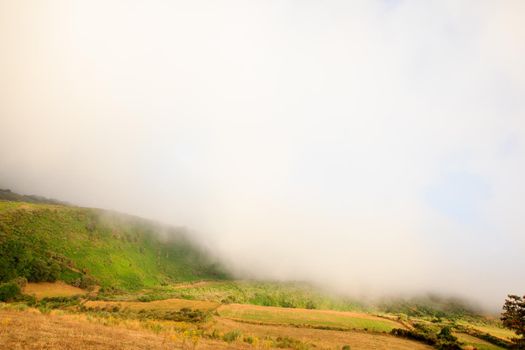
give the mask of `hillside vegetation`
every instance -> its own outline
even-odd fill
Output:
[[[32,349],[36,347],[61,349],[78,348],[80,344],[89,344],[86,348],[109,349],[147,348],[152,349],[282,349],[311,350],[315,349],[388,350],[429,349],[452,350],[499,350],[512,348],[510,340],[516,336],[514,332],[503,329],[501,322],[483,317],[476,308],[463,300],[435,295],[425,295],[408,299],[386,299],[373,303],[333,294],[305,282],[285,282],[231,279],[207,254],[192,243],[187,231],[165,226],[132,216],[96,209],[75,207],[41,197],[20,195],[0,189],[0,348]]]
[[[24,277],[33,282],[61,280],[82,287],[97,284],[104,288],[130,290],[182,281],[225,278],[224,272],[190,241],[183,230],[165,227],[139,218],[96,209],[83,208],[54,204],[20,202],[0,200],[0,283],[19,277]]]

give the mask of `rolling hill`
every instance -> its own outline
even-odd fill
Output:
[[[214,349],[284,348],[302,350],[317,348],[322,349],[476,349],[499,350],[510,348],[510,339],[516,336],[512,331],[503,329],[500,322],[483,316],[467,302],[454,298],[432,295],[408,299],[389,299],[373,304],[329,293],[307,283],[246,280],[235,280],[201,248],[193,242],[187,230],[163,225],[137,217],[105,210],[79,207],[43,197],[22,195],[6,190],[0,190],[0,292],[4,294],[0,307],[0,347],[34,349],[31,339],[39,339],[45,346],[59,349],[74,348],[88,341],[90,348],[111,349],[147,348],[162,349],[167,347]],[[23,287],[10,297],[6,293],[11,292],[14,284]],[[25,283],[24,278],[31,282],[55,282],[51,283]]]
[[[70,206],[40,197],[18,195],[12,192],[3,190],[0,194],[10,200],[0,199],[0,283],[20,276],[25,277],[30,281],[53,281],[57,279],[85,287],[90,284],[97,284],[102,287],[129,290],[181,281],[190,281],[204,279],[224,279],[226,275],[219,265],[212,261],[205,252],[193,243],[185,230],[165,226],[136,217],[102,210]]]

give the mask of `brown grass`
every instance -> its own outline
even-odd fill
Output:
[[[222,305],[218,310],[219,314],[224,317],[229,319],[246,321],[251,323],[255,323],[279,325],[289,325],[318,328],[324,328],[338,330],[343,330],[362,329],[379,332],[387,332],[394,328],[405,328],[404,324],[382,317],[378,317],[367,313],[334,311],[330,310],[316,310],[296,308],[288,308],[238,304],[231,304],[227,305]]]
[[[434,348],[417,342],[395,337],[387,334],[374,334],[358,331],[341,331],[323,330],[307,328],[299,328],[291,326],[263,325],[249,324],[226,319],[219,318],[216,323],[215,327],[222,332],[226,332],[237,329],[247,335],[253,335],[262,339],[267,336],[272,337],[289,337],[314,345],[318,349],[341,349],[343,345],[350,345],[352,350],[430,350]]]
[[[0,310],[0,349],[25,350],[61,350],[70,349],[130,350],[149,349],[153,350],[182,349],[182,345],[178,337],[172,338],[167,334],[158,334],[141,329],[132,329],[116,326],[105,326],[99,323],[89,321],[82,315],[45,315],[32,311],[20,311]],[[240,344],[230,345],[224,342],[201,339],[195,349],[249,349],[248,345]],[[186,344],[186,349],[192,349],[193,346]]]
[[[82,295],[87,293],[85,290],[72,286],[60,281],[52,283],[47,282],[31,283],[27,283],[23,290],[24,294],[34,295],[37,299],[41,299],[47,297],[67,297],[77,295]]]
[[[16,311],[6,308],[0,310],[0,349],[55,349],[59,350],[70,349],[100,349],[104,350],[137,349],[182,349],[181,334],[163,331],[159,333],[145,329],[143,324],[136,320],[107,324],[105,319],[93,319],[83,314],[63,314],[59,311],[44,315],[37,310]],[[353,350],[387,350],[431,350],[432,348],[422,344],[384,334],[373,334],[357,331],[338,331],[282,326],[248,324],[220,318],[216,318],[211,326],[224,333],[234,330],[240,330],[244,336],[255,336],[262,340],[267,337],[289,337],[313,345],[315,349],[339,349],[344,345],[350,345]],[[228,344],[223,341],[201,338],[194,349],[254,349],[254,347],[240,341]],[[187,341],[185,349],[193,349],[192,345]]]
[[[471,346],[475,348],[483,347],[483,349],[500,350],[504,349],[479,338],[463,333],[455,333],[453,334],[457,337],[459,341]]]
[[[217,283],[218,282],[212,281],[196,281],[198,282],[184,283],[174,284],[173,287],[173,289],[183,289],[190,288],[201,287]]]
[[[166,299],[162,300],[147,302],[115,301],[88,301],[83,305],[88,308],[101,309],[117,306],[121,309],[128,309],[133,311],[148,310],[157,310],[176,311],[185,308],[197,310],[207,311],[216,309],[220,304],[215,302],[194,300],[178,299]]]
[[[313,345],[319,349],[340,349],[344,345],[350,345],[352,350],[367,350],[372,349],[383,350],[429,350],[433,348],[420,343],[405,339],[399,338],[386,334],[373,334],[365,332],[355,331],[340,331],[324,330],[308,328],[300,328],[288,326],[256,325],[219,318],[215,327],[222,332],[227,332],[236,329],[240,330],[244,335],[254,335],[262,339],[267,336],[272,337],[290,337]]]
[[[269,306],[264,306],[248,304],[228,304],[222,306],[221,309],[236,310],[259,310],[270,311],[273,313],[288,313],[305,315],[312,314],[324,314],[336,316],[344,316],[352,318],[357,318],[373,320],[390,322],[395,323],[397,327],[402,326],[395,321],[382,317],[375,316],[371,314],[360,312],[349,312],[345,311],[325,310],[312,309],[292,308],[288,308]]]

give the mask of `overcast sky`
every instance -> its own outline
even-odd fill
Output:
[[[264,278],[307,279],[346,293],[375,295],[433,291],[465,295],[496,309],[508,293],[525,293],[525,44],[525,1],[304,1],[229,1],[144,1],[0,0],[0,187],[53,197],[81,205],[108,208],[193,228],[197,238],[241,274]]]

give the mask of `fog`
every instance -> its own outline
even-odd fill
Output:
[[[196,240],[213,252],[240,277],[311,281],[341,293],[361,296],[406,295],[431,292],[463,296],[497,310],[507,293],[525,293],[525,204],[525,1],[250,1],[144,1],[0,0],[0,186],[23,193],[43,195],[82,205],[110,209],[191,228]]]

